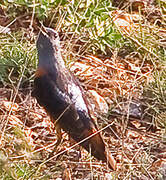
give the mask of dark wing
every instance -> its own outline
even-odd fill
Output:
[[[78,81],[71,73],[71,72],[66,69],[64,69],[60,79],[61,79],[61,82],[63,78],[63,84],[64,82],[65,89],[69,96],[72,104],[73,110],[72,108],[71,113],[72,115],[72,111],[76,113],[78,117],[74,119],[72,117],[69,119],[71,126],[71,130],[69,131],[67,130],[72,138],[77,142],[78,142],[90,136],[98,131],[96,126],[90,115],[86,100],[85,95]],[[88,152],[91,148],[91,151],[92,155],[96,157],[97,159],[101,160],[106,161],[105,150],[105,145],[100,135],[100,133],[98,133],[81,144]],[[64,115],[64,122],[62,117],[62,121],[65,124],[61,126],[64,128],[67,120]],[[68,114],[68,117],[70,117],[70,114]],[[70,128],[70,125],[68,125],[68,128]]]
[[[56,84],[49,75],[41,75],[43,76],[36,77],[34,81],[34,88],[32,94],[37,100],[39,104],[45,108],[47,112],[51,115],[55,114],[57,116],[53,118],[58,118],[63,111],[67,108],[70,103],[70,98],[58,88]]]

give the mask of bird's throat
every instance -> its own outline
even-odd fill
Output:
[[[38,67],[37,71],[36,69],[35,77],[40,77],[48,73],[46,71],[44,68],[40,67]]]

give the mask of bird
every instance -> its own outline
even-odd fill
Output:
[[[60,41],[58,32],[51,28],[45,27],[41,27],[37,40],[36,47],[37,47],[38,59],[39,60],[37,69],[35,74],[34,85],[32,94],[36,98],[39,105],[43,107],[51,118],[54,124],[62,129],[77,143],[81,142],[80,145],[89,152],[96,158],[104,162],[108,162],[110,168],[115,170],[115,163],[114,159],[112,155],[109,156],[105,143],[100,133],[97,133],[98,129],[96,123],[91,117],[85,93],[78,80],[70,71],[66,66],[62,56]]]

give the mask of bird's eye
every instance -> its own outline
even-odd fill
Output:
[[[49,31],[48,36],[54,38],[55,40],[58,36],[58,35],[54,33],[50,33]]]
[[[51,34],[50,31],[49,33],[48,31],[47,33],[50,38]]]
[[[56,33],[54,33],[54,38],[57,38],[58,36],[58,34]]]

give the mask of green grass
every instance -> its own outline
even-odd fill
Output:
[[[35,44],[28,41],[25,37],[25,32],[15,32],[17,33],[12,33],[8,35],[3,35],[5,34],[0,35],[1,42],[0,43],[0,72],[1,70],[0,76],[0,80],[1,84],[5,84],[10,83],[16,85],[19,79],[22,77],[22,84],[28,82],[26,81],[31,81],[32,78],[37,65],[37,56]]]

